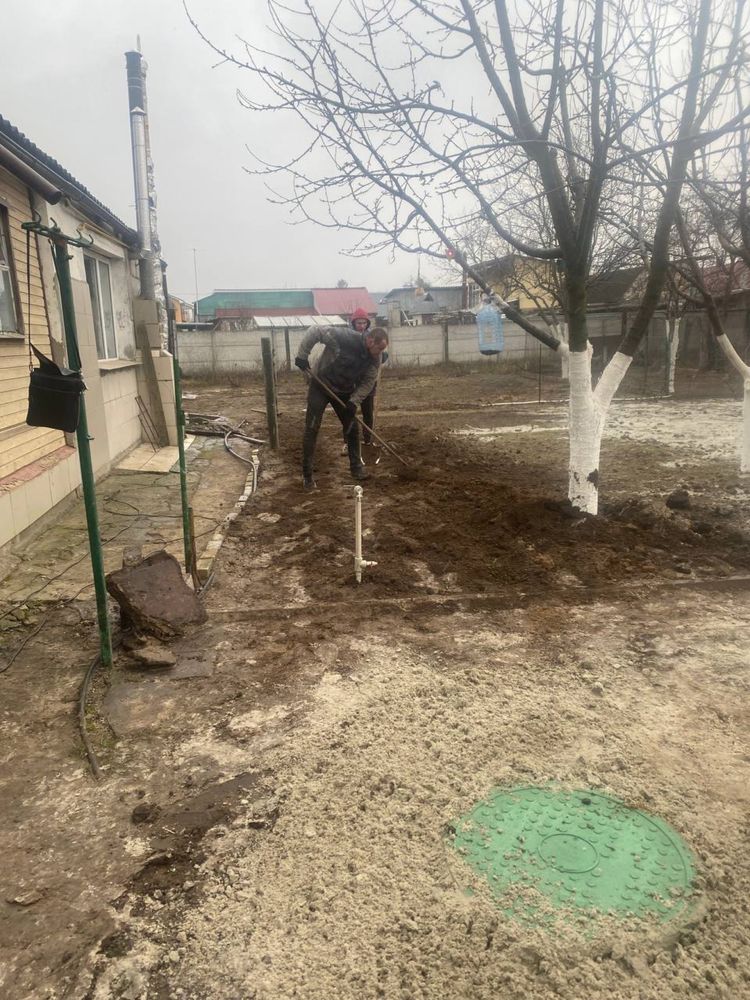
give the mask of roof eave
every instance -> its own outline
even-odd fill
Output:
[[[11,130],[25,140],[28,145],[16,140],[4,130],[0,128],[0,145],[14,158],[36,174],[52,188],[45,193],[41,184],[37,188],[25,177],[20,178],[52,205],[61,200],[53,194],[58,192],[75,204],[90,220],[103,228],[108,229],[126,245],[135,248],[139,246],[139,237],[136,231],[129,227],[105,206],[94,198],[82,185],[75,183],[75,179],[61,173],[34,153],[35,146],[13,126],[7,123]]]

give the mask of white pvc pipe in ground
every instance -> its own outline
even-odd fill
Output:
[[[354,562],[355,576],[357,583],[361,583],[362,579],[362,571],[364,568],[377,565],[377,562],[366,560],[362,558],[362,506],[363,488],[360,486],[354,486],[355,512],[355,551]]]
[[[260,463],[258,450],[256,449],[251,452],[251,461],[253,476],[253,483],[252,492],[255,493],[258,487],[258,480]]]

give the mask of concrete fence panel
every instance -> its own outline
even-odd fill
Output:
[[[305,331],[298,328],[291,328],[286,335],[282,328],[242,331],[212,330],[186,330],[178,332],[178,348],[181,367],[185,375],[208,376],[227,374],[258,373],[262,370],[261,337],[271,338],[276,368],[281,369],[287,365],[287,340],[289,359],[292,365]],[[504,352],[495,356],[483,356],[479,351],[476,327],[472,324],[447,326],[447,332],[442,325],[404,326],[391,329],[389,352],[393,366],[432,366],[446,361],[460,363],[497,363],[505,359],[528,360],[538,351],[538,343],[515,324],[506,321],[504,328]]]

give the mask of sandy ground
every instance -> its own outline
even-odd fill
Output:
[[[640,604],[599,604],[586,609],[538,607],[522,611],[385,616],[352,635],[314,644],[303,670],[319,670],[319,679],[307,706],[295,692],[272,712],[257,709],[235,715],[209,752],[232,761],[238,741],[254,764],[269,773],[266,801],[239,804],[234,823],[215,828],[203,843],[208,855],[191,877],[201,887],[159,898],[146,894],[141,915],[122,919],[128,954],[103,964],[94,997],[139,995],[199,998],[443,998],[632,998],[739,997],[749,995],[747,934],[750,875],[745,849],[748,788],[746,660],[743,639],[750,615],[744,598],[672,594]],[[582,940],[560,928],[553,934],[532,931],[503,920],[483,893],[469,899],[463,890],[472,880],[452,852],[445,831],[489,787],[550,782],[578,788],[600,788],[668,820],[686,838],[698,858],[706,916],[664,947],[652,943],[644,927],[607,928],[602,939]],[[281,739],[269,748],[269,730]],[[295,625],[310,630],[306,616]]]
[[[29,729],[14,710],[8,716],[23,765],[5,795],[15,868],[1,895],[38,891],[41,898],[26,906],[4,902],[0,979],[8,996],[78,998],[431,998],[741,998],[749,995],[747,666],[748,484],[737,472],[728,425],[739,409],[735,400],[701,401],[700,421],[678,400],[619,404],[603,454],[603,512],[598,520],[569,516],[564,506],[565,448],[560,405],[501,407],[514,390],[485,374],[397,375],[383,385],[379,427],[420,464],[416,482],[405,481],[391,462],[366,456],[377,477],[365,490],[365,556],[378,560],[359,589],[352,582],[352,506],[339,434],[329,416],[318,455],[319,494],[301,493],[297,463],[303,402],[298,381],[281,381],[283,453],[264,456],[260,490],[227,538],[207,601],[209,624],[178,647],[183,679],[134,674],[121,664],[97,692],[91,721],[108,779],[93,788],[72,745],[63,751],[69,709],[55,673]],[[664,933],[632,922],[582,940],[564,926],[543,934],[501,918],[480,885],[471,898],[463,891],[473,879],[449,845],[451,824],[491,787],[548,782],[606,791],[671,823],[695,853],[699,873],[694,921]],[[199,387],[194,409],[237,416],[263,399],[253,383],[222,390]],[[690,494],[689,508],[671,511],[664,498],[683,485]],[[64,650],[65,632],[49,634]],[[506,432],[530,423],[535,433]]]

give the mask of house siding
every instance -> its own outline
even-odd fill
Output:
[[[516,256],[512,261],[512,272],[508,274],[491,274],[490,283],[492,289],[504,298],[511,300],[517,299],[520,311],[535,310],[539,308],[555,308],[555,298],[549,289],[552,279],[553,266],[544,261],[528,260]]]
[[[27,408],[29,376],[28,346],[25,339],[2,337],[0,341],[0,481],[24,466],[53,453],[66,444],[62,432],[47,429],[28,427],[25,423]],[[47,355],[51,354],[50,333],[40,272],[38,249],[34,236],[30,243],[30,296],[27,287],[27,237],[20,225],[31,218],[29,194],[24,184],[0,167],[0,203],[7,209],[10,246],[19,292],[16,310],[22,318],[24,330],[36,347]]]

